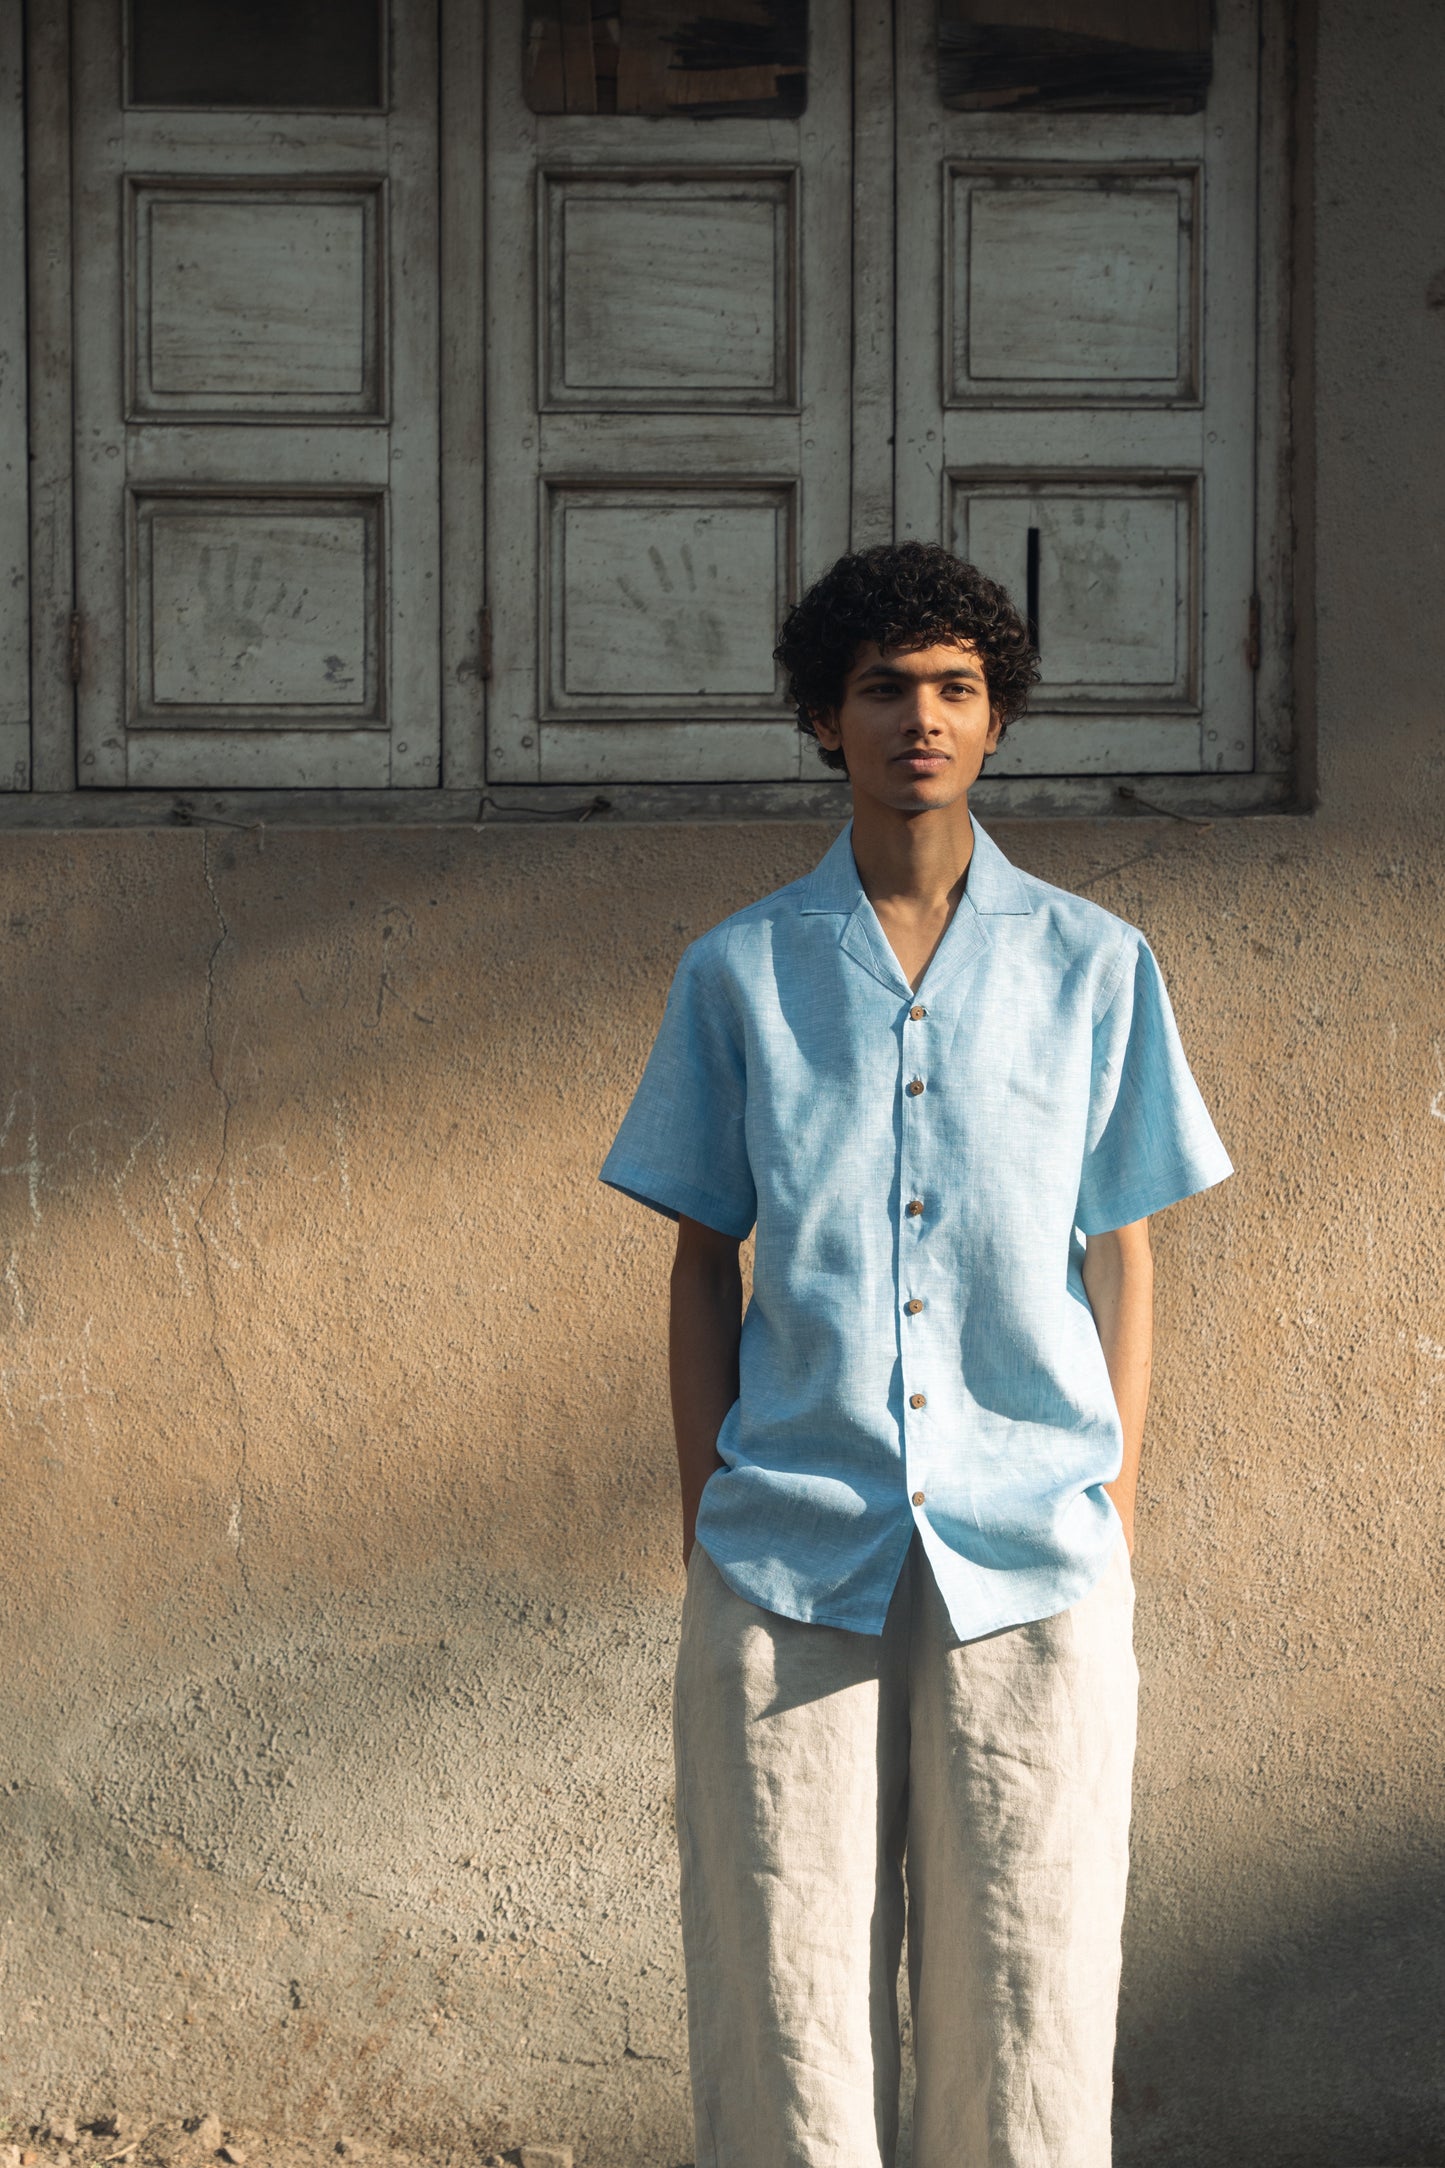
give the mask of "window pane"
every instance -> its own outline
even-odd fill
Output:
[[[130,104],[139,105],[260,109],[375,109],[383,104],[381,0],[130,0]]]
[[[628,0],[531,0],[525,24],[524,74],[526,102],[537,113],[679,114],[691,118],[727,116],[793,117],[806,105],[807,0],[711,0]]]
[[[1141,108],[1186,111],[1202,106],[1211,76],[1210,0],[938,0],[939,85],[943,104],[955,110],[1019,109],[1090,110]]]

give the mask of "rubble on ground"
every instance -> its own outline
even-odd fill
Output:
[[[353,2135],[297,2137],[228,2122],[213,2109],[203,2108],[190,2117],[147,2119],[113,2107],[83,2112],[51,2107],[34,2124],[0,2116],[0,2168],[340,2168],[340,2163],[367,2164],[367,2168],[573,2168],[573,2148],[554,2140],[537,2139],[501,2152],[469,2148],[422,2152],[397,2147],[385,2139],[368,2140]]]

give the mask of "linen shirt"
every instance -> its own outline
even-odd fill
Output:
[[[1101,1576],[1121,1529],[1105,1486],[1121,1469],[1122,1428],[1081,1270],[1087,1238],[1156,1212],[1233,1172],[1189,1069],[1157,962],[1140,932],[1098,905],[1015,869],[976,822],[964,894],[916,992],[910,987],[858,877],[848,824],[812,873],[726,919],[684,951],[642,1080],[602,1169],[602,1180],[669,1217],[685,1215],[738,1239],[756,1228],[753,1283],[739,1345],[740,1390],[716,1440],[722,1463],[703,1491],[696,1537],[736,1593],[784,1616],[876,1634],[916,1528],[961,1640],[1054,1613],[1073,1605]]]

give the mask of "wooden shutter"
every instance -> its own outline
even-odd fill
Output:
[[[900,0],[897,518],[900,533],[941,538],[1003,582],[1038,621],[1043,677],[1028,721],[1010,735],[988,774],[1039,775],[1247,769],[1252,764],[1257,22],[1253,0],[1219,0],[1207,97],[1198,111],[948,111],[938,81],[937,0]]]
[[[439,713],[435,0],[307,0],[250,10],[204,0],[76,0],[77,592],[82,628],[78,772],[81,784],[184,787],[432,785],[439,779]]]
[[[0,9],[0,197],[12,210],[0,224],[0,390],[0,791],[27,789],[30,783],[30,591],[29,568],[25,283],[25,226],[18,207],[24,202],[24,158],[22,17],[19,8]]]
[[[488,557],[494,643],[487,772],[504,783],[795,779],[805,753],[770,653],[782,608],[848,544],[850,396],[850,19],[844,0],[810,0],[805,87],[763,78],[673,81],[672,10],[624,9],[613,112],[598,111],[592,31],[560,40],[555,9],[502,0],[489,13]],[[792,105],[777,117],[729,116],[726,100],[745,95]]]

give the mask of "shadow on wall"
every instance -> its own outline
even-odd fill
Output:
[[[1298,2168],[1438,2168],[1445,2159],[1445,1862],[1437,1842],[1433,1855],[1364,1873],[1352,1900],[1301,1918],[1260,1921],[1255,1941],[1232,1952],[1231,1892],[1221,1886],[1216,1918],[1195,1917],[1193,1949],[1151,1950],[1147,1902],[1130,1910],[1116,2072],[1115,2156],[1120,2168],[1168,2163],[1174,2168]]]
[[[53,1559],[104,1523],[113,1566],[125,1547],[138,1577],[172,1581],[185,1554],[309,1579],[368,1575],[379,1527],[416,1557],[565,1553],[584,1567],[611,1555],[620,1485],[658,1535],[641,1577],[671,1589],[676,1548],[657,1336],[665,1231],[600,1188],[596,1170],[644,1055],[693,911],[667,866],[634,913],[616,838],[297,834],[259,844],[188,835],[96,837],[46,853],[22,838],[5,885],[13,900],[7,1059],[0,1080],[0,1313],[14,1313],[15,1351],[0,1368],[0,1410],[24,1452],[23,1548]],[[546,1492],[516,1481],[520,1464],[547,1466]]]

